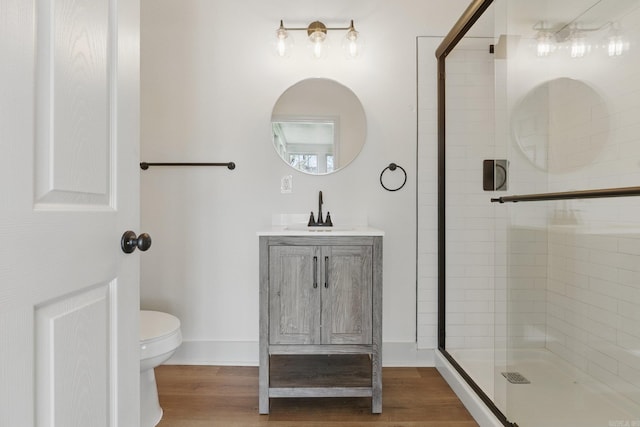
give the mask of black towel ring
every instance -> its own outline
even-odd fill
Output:
[[[404,168],[394,163],[390,163],[385,169],[383,169],[380,175],[380,183],[381,185],[385,190],[393,192],[393,191],[397,191],[403,188],[407,181],[407,174]],[[398,187],[394,189],[391,189],[385,186],[383,182],[383,177],[384,173],[388,170],[393,171],[395,171],[397,167],[398,168],[404,173],[404,180],[402,184]]]

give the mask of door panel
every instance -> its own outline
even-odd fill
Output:
[[[65,426],[79,426],[83,425],[108,426],[110,403],[109,388],[110,368],[110,338],[104,331],[108,329],[111,321],[109,308],[110,302],[109,284],[103,284],[72,296],[64,296],[58,300],[36,307],[35,312],[35,341],[37,391],[36,396],[37,417],[38,425]]]
[[[270,266],[269,270],[270,292],[269,298],[270,304],[270,344],[320,344],[320,271],[320,252],[317,247],[307,246],[271,246],[269,256]]]
[[[109,35],[116,31],[111,27],[116,21],[110,18],[109,0],[59,0],[52,2],[42,0],[37,3],[36,97],[35,178],[37,203],[55,203],[94,204],[108,206],[111,177],[112,154],[111,137],[114,133],[111,109],[115,92],[111,92],[112,71],[108,62],[112,53],[109,47]]]
[[[139,254],[124,255],[119,247],[120,237],[126,229],[137,230],[139,223],[139,167],[139,0],[62,0],[54,1],[0,0],[0,143],[3,151],[0,157],[0,327],[0,426],[136,426],[139,421],[139,287]]]
[[[323,248],[323,261],[326,265],[322,273],[328,275],[328,279],[322,290],[322,342],[330,344],[372,344],[372,246],[332,246]]]

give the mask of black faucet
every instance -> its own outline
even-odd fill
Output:
[[[319,191],[318,206],[318,217],[317,222],[314,217],[313,212],[311,212],[308,224],[308,226],[333,226],[333,224],[330,216],[330,212],[328,212],[326,217],[323,221],[322,208],[323,202],[323,198],[322,191]]]

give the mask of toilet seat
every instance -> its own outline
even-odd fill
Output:
[[[174,316],[167,313],[154,311],[140,310],[140,356],[141,360],[153,358],[175,350],[181,344],[182,340],[180,329],[180,320]]]

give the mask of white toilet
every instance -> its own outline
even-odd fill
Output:
[[[163,412],[159,404],[154,368],[166,361],[173,355],[182,342],[180,327],[180,320],[174,316],[163,312],[140,310],[140,398],[141,408],[140,415],[141,427],[154,427],[160,422]]]

